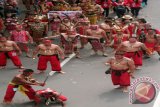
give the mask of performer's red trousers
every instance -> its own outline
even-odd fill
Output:
[[[143,52],[141,51],[137,51],[139,52],[127,52],[125,55],[125,57],[133,59],[135,66],[142,66],[142,60]]]
[[[25,85],[22,86],[26,89],[28,90],[23,92],[28,96],[28,97],[30,100],[34,100],[37,104],[38,103],[41,101],[39,97],[36,96],[36,93],[31,86]],[[7,88],[6,93],[4,97],[4,100],[2,101],[7,102],[12,102],[12,100],[16,92],[15,90],[14,92],[14,88],[16,88],[16,85],[9,84]]]
[[[46,70],[47,66],[47,62],[50,62],[51,63],[52,71],[61,71],[60,60],[59,62],[58,55],[40,55],[39,57],[38,66],[38,70]]]
[[[130,76],[128,72],[127,73],[127,69],[126,72],[123,72],[119,75],[117,77],[116,72],[121,72],[120,70],[118,71],[112,72],[111,75],[112,81],[114,85],[126,86],[130,86]]]
[[[16,52],[14,51],[10,51],[8,52],[0,52],[0,66],[6,66],[7,61],[7,57],[9,57],[12,61],[14,64],[14,65],[19,67],[23,65],[22,64]]]

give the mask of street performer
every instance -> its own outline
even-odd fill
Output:
[[[125,52],[123,51],[116,51],[115,56],[115,57],[109,59],[106,63],[107,65],[109,64],[110,66],[111,76],[113,84],[114,85],[120,85],[119,89],[120,88],[122,88],[123,92],[128,92],[128,86],[130,86],[130,77],[133,77],[133,73],[135,68],[133,60],[132,60],[128,58],[124,57]]]
[[[136,67],[136,69],[140,69],[140,66],[142,66],[142,62],[143,50],[146,51],[147,54],[150,55],[151,55],[151,53],[146,47],[143,43],[137,41],[137,38],[134,36],[133,36],[129,38],[129,41],[125,41],[121,43],[119,47],[116,49],[119,50],[126,51],[125,57],[132,58]]]
[[[11,34],[10,39],[10,40],[15,41],[22,50],[23,48],[26,53],[26,56],[28,57],[32,57],[29,55],[29,47],[26,45],[30,42],[31,43],[33,43],[33,39],[30,35],[28,31],[23,30],[23,29],[22,25],[18,24],[16,27],[16,30],[10,32],[10,36]]]
[[[33,59],[35,59],[35,56],[38,52],[39,59],[38,63],[38,67],[39,73],[43,73],[44,71],[45,69],[46,71],[47,65],[48,60],[51,64],[52,70],[53,71],[55,71],[63,74],[65,72],[61,71],[61,69],[60,62],[58,56],[59,53],[62,59],[64,59],[64,54],[63,52],[58,45],[52,44],[50,40],[45,39],[44,41],[43,39],[43,43],[37,46],[36,50],[33,52]]]
[[[158,35],[156,33],[155,29],[148,29],[148,30],[144,39],[144,43],[147,48],[153,53],[155,51],[157,51],[158,54],[160,54],[160,51],[158,47],[159,47],[159,42],[157,37]]]
[[[117,49],[118,46],[123,42],[128,40],[130,35],[128,34],[124,34],[122,30],[120,29],[115,30],[117,31],[117,33],[113,35],[112,34],[113,42],[113,48],[116,49]]]
[[[89,43],[90,42],[95,53],[97,53],[98,50],[102,52],[104,54],[102,55],[106,57],[107,56],[109,56],[105,53],[104,44],[107,43],[108,39],[106,35],[106,32],[102,29],[98,27],[100,26],[96,25],[91,25],[89,29],[87,29],[86,34],[88,37],[93,37],[98,39],[89,39]]]
[[[0,65],[0,69],[4,69],[6,65],[7,61],[6,62],[8,56],[10,59],[11,59],[15,66],[16,66],[21,69],[25,68],[23,67],[21,62],[17,54],[18,53],[20,55],[22,53],[20,49],[14,41],[10,41],[5,38],[7,37],[4,37],[0,36],[0,60],[1,58]]]
[[[46,83],[42,83],[37,81],[33,78],[32,79],[32,75],[34,71],[31,69],[27,69],[23,70],[22,74],[20,74],[16,75],[8,85],[5,96],[4,97],[3,103],[6,104],[11,104],[13,98],[17,90],[18,91],[19,91],[26,95],[27,95],[30,100],[34,100],[37,105],[40,101],[41,101],[39,97],[35,95],[37,94],[36,93],[35,90],[30,86],[33,85],[40,86],[44,86],[45,84]]]

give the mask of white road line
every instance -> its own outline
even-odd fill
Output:
[[[154,103],[153,107],[160,107],[160,91]]]
[[[74,53],[68,56],[70,57],[61,62],[61,67],[62,67],[68,62],[76,55]]]

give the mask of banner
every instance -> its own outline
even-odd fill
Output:
[[[57,14],[61,17],[59,18],[63,18],[62,19],[66,17],[67,14],[71,19],[75,18],[76,14],[80,14],[78,13],[82,14],[82,11],[50,11],[49,13],[48,11],[47,17],[48,15],[48,19],[52,19],[53,18],[53,14]]]

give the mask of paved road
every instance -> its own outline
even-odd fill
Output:
[[[141,107],[143,106],[148,107],[152,107],[153,103],[153,102],[143,105],[131,105],[127,102],[129,102],[129,98],[127,93],[123,93],[119,90],[115,89],[111,82],[110,75],[105,76],[104,71],[108,68],[103,64],[108,58],[100,56],[94,55],[90,56],[90,51],[91,53],[90,45],[83,50],[81,50],[81,53],[83,57],[83,59],[77,59],[73,58],[70,62],[63,66],[63,70],[67,73],[63,75],[61,74],[57,74],[49,78],[45,87],[44,88],[50,87],[60,92],[66,96],[68,97],[67,106],[68,107],[114,107],[118,106],[125,107]],[[156,54],[151,58],[144,61],[144,65],[142,70],[136,71],[136,77],[145,76],[149,76],[156,80],[156,81],[160,83],[159,72],[159,68],[160,63],[158,59],[158,55]],[[159,10],[158,6],[160,5],[160,1],[158,0],[151,0],[153,1],[149,1],[149,5],[145,8],[143,9],[141,14],[140,15],[146,18],[154,27],[159,28],[160,28],[160,23],[158,23],[160,18],[158,10]],[[0,99],[2,100],[5,93],[6,88],[7,84],[11,79],[13,76],[19,73],[14,67],[12,63],[8,61],[7,69],[3,70],[0,71],[1,75],[0,76]],[[27,98],[19,93],[18,91],[14,99],[14,104],[10,106],[8,106],[0,105],[0,107],[32,107],[33,103],[29,102]],[[37,62],[37,60],[34,60],[22,57],[22,60],[25,67],[28,67],[33,69],[36,70]],[[45,73],[46,74],[34,75],[38,80],[43,81],[48,71],[49,72],[50,70],[50,66]],[[52,105],[48,107],[58,107],[58,105]],[[42,89],[42,87],[33,87],[36,89]],[[39,106],[44,107],[44,105]]]

